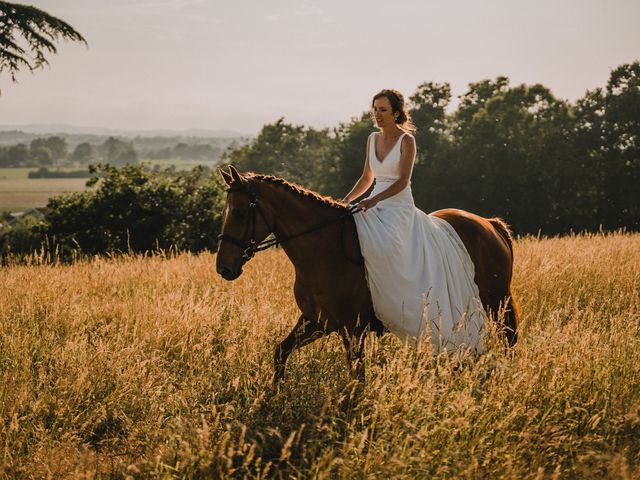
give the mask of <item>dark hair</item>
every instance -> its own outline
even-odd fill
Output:
[[[383,89],[375,95],[372,100],[372,109],[375,100],[382,97],[386,97],[390,102],[392,109],[392,113],[399,113],[394,123],[399,124],[400,128],[410,133],[415,133],[416,127],[413,123],[410,115],[406,108],[404,97],[399,91],[392,89]]]

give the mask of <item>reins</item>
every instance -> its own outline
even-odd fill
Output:
[[[322,229],[331,224],[335,223],[352,215],[362,210],[355,205],[348,208],[348,211],[336,218],[312,227],[308,229],[281,239],[273,238],[262,242],[255,247],[253,251],[257,252],[268,249],[268,248],[279,245],[285,242],[293,239],[313,232]]]
[[[242,258],[246,261],[250,260],[256,253],[270,248],[291,240],[322,229],[330,225],[353,215],[362,210],[354,205],[349,207],[346,212],[335,218],[284,238],[277,238],[258,203],[256,194],[252,191],[240,190],[234,190],[250,196],[251,200],[249,207],[249,222],[245,231],[243,238],[247,236],[248,231],[251,230],[247,246],[242,240],[221,233],[217,240],[230,242],[243,249],[243,253]],[[258,243],[255,239],[256,217],[256,211],[261,216],[268,229],[274,234],[274,238],[269,239]],[[229,188],[229,192],[234,191]]]

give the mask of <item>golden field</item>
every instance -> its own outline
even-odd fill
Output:
[[[366,356],[367,382],[359,402],[344,402],[351,388],[341,340],[333,335],[293,354],[287,367],[288,379],[278,393],[270,389],[274,348],[294,324],[298,313],[292,296],[293,268],[281,251],[259,253],[236,282],[226,282],[215,274],[215,256],[181,254],[82,260],[70,265],[47,265],[34,256],[30,265],[13,265],[0,269],[0,478],[405,478],[640,478],[640,234],[619,234],[587,235],[548,239],[524,238],[517,240],[514,289],[524,314],[519,345],[509,354],[497,342],[477,361],[465,361],[461,367],[446,357],[433,358],[427,346],[415,349],[390,336],[368,339]]]

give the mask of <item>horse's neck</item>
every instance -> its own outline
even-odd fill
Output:
[[[302,235],[288,241],[287,238],[294,236],[320,225],[340,216],[339,210],[309,200],[292,191],[276,187],[263,194],[273,215],[273,224],[274,234],[282,243],[283,248],[291,260],[296,264],[296,259],[315,256],[320,257],[324,250],[335,248],[335,242],[320,241],[328,236],[333,229],[325,228]]]

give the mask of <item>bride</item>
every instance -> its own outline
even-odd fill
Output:
[[[349,204],[362,196],[375,181],[373,192],[358,204],[362,211],[354,216],[375,313],[388,329],[403,339],[419,342],[429,338],[437,352],[444,350],[448,351],[469,350],[477,354],[483,352],[483,333],[487,318],[481,303],[478,288],[474,280],[474,266],[464,245],[453,227],[443,219],[425,213],[415,207],[410,182],[416,153],[415,130],[401,93],[395,90],[385,89],[374,96],[372,102],[372,114],[379,129],[368,137],[363,174],[343,200]]]

